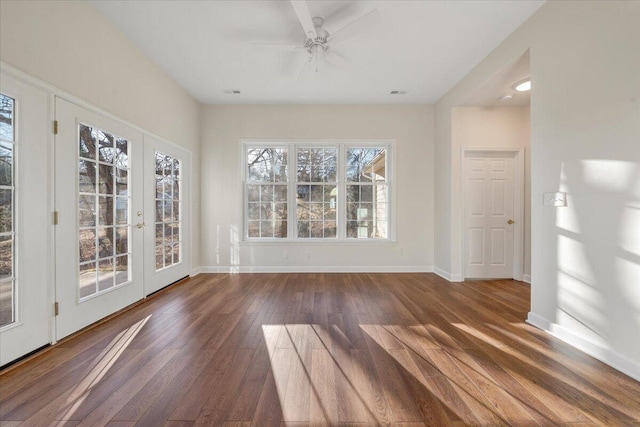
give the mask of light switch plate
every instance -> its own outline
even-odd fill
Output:
[[[562,207],[566,207],[567,205],[566,192],[551,192],[543,194],[543,206]]]

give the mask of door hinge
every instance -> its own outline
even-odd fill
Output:
[[[54,211],[53,214],[53,223],[54,225],[58,225],[58,211]]]
[[[55,120],[53,122],[53,134],[56,135],[58,134],[58,122],[59,121]]]
[[[59,304],[60,303],[56,302],[54,304],[54,315],[57,316],[59,315]]]

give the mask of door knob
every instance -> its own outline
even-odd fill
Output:
[[[139,223],[135,225],[137,226],[136,227],[139,229],[144,228],[146,224],[144,223]]]
[[[514,221],[511,219],[510,219],[506,222],[510,225],[514,224]]]

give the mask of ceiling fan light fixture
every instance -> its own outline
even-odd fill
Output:
[[[513,89],[519,92],[523,92],[530,91],[531,89],[531,82],[530,78],[528,78],[518,82],[513,85]]]

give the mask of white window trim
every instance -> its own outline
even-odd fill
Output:
[[[238,144],[240,171],[240,186],[242,193],[240,200],[240,221],[243,231],[240,245],[276,245],[280,244],[329,245],[335,244],[346,245],[381,245],[392,244],[396,242],[396,224],[395,220],[396,200],[395,171],[396,141],[392,139],[357,139],[353,140],[333,139],[240,139]],[[387,171],[385,183],[388,189],[388,201],[389,211],[387,220],[388,234],[387,238],[346,238],[346,229],[346,197],[338,197],[337,238],[296,238],[297,217],[295,201],[297,196],[296,189],[295,173],[297,166],[296,148],[322,148],[338,146],[338,177],[342,178],[338,183],[338,194],[346,194],[346,163],[342,161],[346,156],[346,147],[376,148],[384,146],[387,150]],[[246,150],[250,147],[288,148],[288,172],[287,191],[288,201],[287,238],[248,238],[248,232],[246,178],[247,171],[246,158]]]

